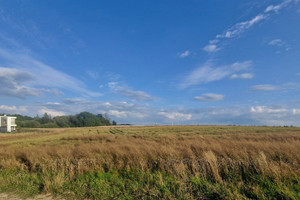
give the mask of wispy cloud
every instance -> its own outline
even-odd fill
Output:
[[[228,39],[232,38],[237,37],[250,28],[254,25],[267,18],[267,15],[263,14],[260,14],[247,21],[240,22],[231,27],[223,32],[222,34],[218,34],[215,38],[214,40],[209,41],[209,44],[204,47],[203,50],[207,52],[212,53],[219,51],[221,48],[219,43],[223,40],[221,39]],[[214,43],[210,42],[212,41],[216,41]]]
[[[236,24],[232,27],[228,29],[222,34],[217,35],[216,38],[220,39],[221,38],[231,38],[236,37],[243,33],[245,31],[250,28],[254,25],[263,20],[267,18],[267,16],[263,14],[260,14],[247,21],[241,22]]]
[[[269,45],[276,46],[283,46],[285,43],[280,39],[275,39],[271,41],[270,40]]]
[[[220,101],[224,99],[224,95],[219,94],[207,93],[208,94],[204,94],[201,96],[197,96],[193,98],[198,101],[209,102],[213,102]]]
[[[188,57],[190,55],[190,51],[186,50],[185,52],[179,54],[179,57],[182,58]]]
[[[122,86],[117,82],[110,82],[109,81],[108,86],[112,91],[113,93],[130,98],[135,100],[144,101],[153,101],[157,98],[155,98],[148,94],[142,91],[137,91],[133,90],[128,87],[124,86]]]
[[[291,48],[289,44],[285,42],[280,39],[273,39],[275,40],[271,40],[268,44],[271,46],[273,46],[285,48],[286,51],[290,50],[290,48]]]
[[[57,116],[61,116],[66,115],[66,113],[61,111],[57,111],[53,109],[41,108],[42,109],[38,110],[38,114],[40,115],[44,115],[42,114],[46,113],[52,116],[52,117]]]
[[[30,84],[33,86],[40,86],[53,89],[57,88],[74,92],[81,96],[100,96],[101,94],[97,92],[93,92],[87,89],[86,88],[85,84],[81,81],[65,73],[51,67],[27,54],[22,53],[8,50],[0,48],[0,57],[5,60],[9,68],[17,74],[17,71],[22,71],[23,75],[27,75],[31,80]],[[37,92],[32,92],[37,90],[32,89],[30,93],[27,88],[27,95],[37,96]],[[26,91],[26,86],[21,85],[23,82],[18,81],[19,87],[23,87]],[[8,73],[7,69],[5,73]]]
[[[300,109],[286,105],[275,105],[271,106],[262,105],[258,106],[251,106],[250,108],[250,112],[249,114],[251,118],[256,118],[257,121],[264,125],[281,125],[279,126],[286,125],[295,125],[299,126]]]
[[[289,82],[285,82],[287,83],[283,83],[278,85],[265,84],[252,86],[251,89],[253,91],[274,91],[276,90],[284,92],[289,91],[296,91],[300,90],[300,85],[299,83]]]
[[[288,109],[284,108],[276,108],[265,106],[255,106],[251,107],[250,111],[253,113],[280,113],[288,111]]]
[[[273,12],[277,12],[286,7],[291,3],[293,2],[297,2],[299,0],[285,0],[281,3],[276,5],[270,5],[266,8],[264,12],[266,13]]]
[[[212,63],[208,63],[194,70],[186,76],[180,85],[180,88],[187,88],[191,86],[196,85],[203,83],[207,83],[224,79],[237,72],[249,69],[253,62],[249,61],[244,61],[246,62],[237,62],[227,66],[215,67]]]
[[[217,48],[219,47],[215,44],[210,44],[206,45],[203,49],[204,51],[212,53],[210,52],[216,52],[220,50],[220,48]]]
[[[300,113],[300,109],[292,109],[292,113],[295,115],[299,115]]]
[[[230,78],[231,79],[251,79],[255,76],[251,73],[243,73],[241,74],[232,74]]]
[[[14,106],[0,105],[0,113],[17,113],[19,114],[27,112],[29,110],[25,107],[27,106]]]
[[[218,41],[213,43],[212,44],[209,40],[209,44],[204,47],[203,50],[207,52],[212,53],[216,52],[221,49],[220,44],[221,41],[227,39],[235,38],[239,36],[247,30],[249,29],[260,22],[267,19],[268,18],[272,15],[272,12],[278,13],[278,12],[292,3],[297,3],[300,1],[298,0],[285,0],[281,3],[276,5],[271,5],[267,6],[265,10],[252,18],[248,20],[236,23],[231,27],[225,30],[223,33],[216,35],[215,39],[211,41]]]
[[[192,114],[187,114],[180,112],[176,111],[178,112],[161,111],[157,113],[159,114],[158,115],[164,116],[165,117],[171,120],[182,121],[186,121],[191,119],[192,118]]]
[[[278,90],[279,88],[273,85],[267,84],[263,84],[265,85],[256,85],[251,87],[251,90],[256,91],[271,91]]]
[[[23,71],[18,70],[16,69],[6,68],[0,67],[0,86],[1,84],[0,91],[0,96],[7,96],[20,98],[24,98],[27,96],[37,96],[41,95],[41,90],[35,88],[29,87],[25,85],[26,83],[31,82],[35,80],[35,77],[30,74],[30,73]]]

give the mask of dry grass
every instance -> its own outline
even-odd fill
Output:
[[[184,180],[191,176],[200,177],[220,183],[228,179],[229,174],[233,172],[235,177],[243,177],[246,172],[274,177],[279,180],[288,177],[300,177],[300,128],[252,127],[215,126],[150,126],[148,127],[99,127],[74,129],[43,129],[34,133],[10,135],[0,135],[0,170],[16,168],[30,172],[53,173],[58,175],[46,181],[44,190],[48,192],[51,185],[60,185],[67,179],[71,179],[75,176],[89,172],[105,172],[123,169],[127,170],[136,169],[151,172],[156,171],[169,173]]]
[[[176,130],[183,129],[183,133],[179,132],[170,133],[174,127],[141,127],[97,128],[50,130],[50,133],[32,133],[28,135],[2,135],[0,146],[0,165],[4,168],[15,166],[32,170],[37,166],[43,170],[60,171],[71,171],[70,175],[87,171],[116,169],[121,168],[139,168],[146,169],[159,168],[175,174],[178,167],[184,168],[182,172],[191,174],[206,173],[213,176],[215,180],[220,180],[220,174],[225,167],[240,168],[240,165],[253,166],[257,170],[264,172],[277,173],[278,169],[291,173],[299,173],[300,153],[300,133],[292,129],[283,132],[279,127],[277,133],[273,130],[269,132],[263,128],[257,128],[251,132],[245,128],[248,133],[237,133],[233,131],[227,134],[218,130],[208,134],[210,127],[205,128],[202,135],[198,127],[183,127],[177,126]],[[170,130],[166,135],[164,129]],[[223,130],[229,127],[218,127]],[[160,130],[154,132],[155,128]],[[229,128],[234,130],[234,126]]]

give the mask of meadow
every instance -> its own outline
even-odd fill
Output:
[[[37,129],[23,129],[15,134],[0,134],[0,192],[16,193],[23,197],[34,196],[40,194],[52,194],[68,199],[233,199],[300,199],[300,128],[294,127],[219,126],[107,126],[103,127]]]

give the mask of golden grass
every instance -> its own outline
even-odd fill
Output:
[[[53,129],[39,129],[35,132],[11,135],[7,134],[0,135],[0,165],[1,169],[18,168],[33,171],[52,172],[66,174],[70,177],[86,172],[96,171],[108,171],[112,169],[126,169],[137,168],[150,171],[158,169],[179,176],[195,175],[213,179],[217,181],[222,181],[222,176],[231,170],[241,174],[245,170],[255,170],[260,173],[269,174],[276,174],[278,178],[290,174],[300,175],[300,128],[260,127],[206,126],[133,126],[125,127],[119,126],[117,127],[100,127]],[[57,185],[60,180],[53,180]]]

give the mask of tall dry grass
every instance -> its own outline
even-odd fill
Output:
[[[12,141],[14,136],[2,137],[2,143],[0,143],[0,169],[7,169],[15,168],[35,172],[63,174],[69,178],[86,172],[101,171],[106,172],[111,170],[126,169],[141,169],[145,171],[163,171],[182,178],[192,175],[220,182],[228,177],[228,172],[233,172],[238,176],[242,176],[246,172],[250,172],[275,176],[279,179],[286,176],[300,176],[300,135],[298,131],[285,132],[273,130],[269,132],[262,128],[245,134],[240,134],[241,127],[237,127],[240,132],[232,134],[226,129],[224,134],[220,130],[210,133],[206,130],[203,135],[200,130],[185,130],[171,134],[156,133],[152,127],[134,130],[133,127],[114,130],[105,127],[105,134],[99,134],[99,129],[82,129],[85,133],[76,135],[64,134],[58,139],[56,144],[34,143],[30,145],[12,145],[3,141]],[[52,133],[44,133],[43,136],[60,135],[59,130]],[[43,138],[42,134],[31,134],[26,137],[31,138],[35,136]],[[15,136],[19,140],[27,136]],[[54,183],[59,184],[60,175]],[[177,130],[172,127],[171,131]],[[143,134],[139,133],[143,129]]]

